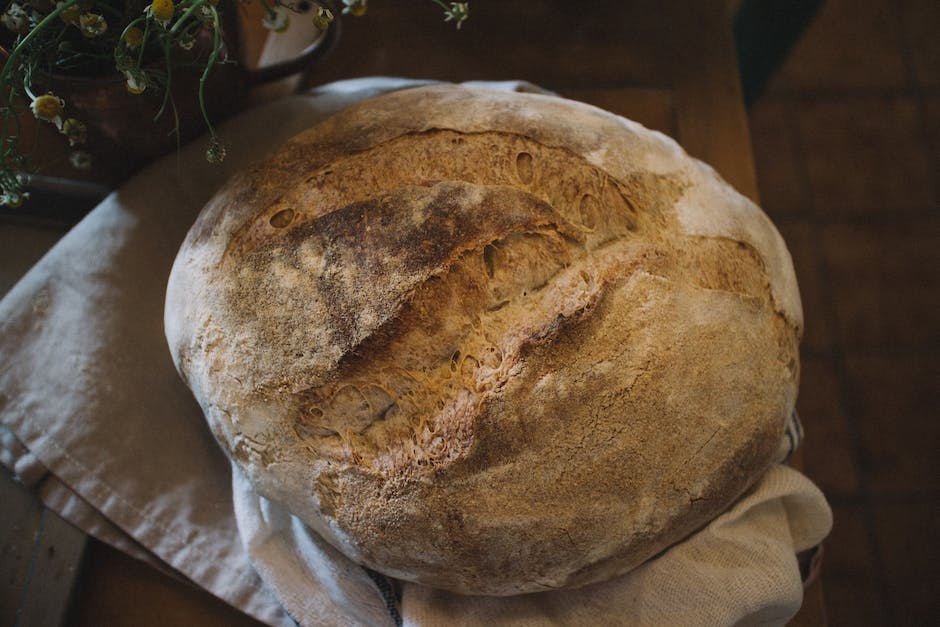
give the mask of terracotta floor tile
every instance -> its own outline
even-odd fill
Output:
[[[831,345],[831,335],[832,331],[826,321],[824,300],[825,294],[818,256],[815,251],[813,238],[818,236],[814,231],[815,227],[804,221],[796,222],[778,222],[778,228],[786,243],[792,258],[797,277],[804,312],[804,332],[801,348],[804,354],[817,354],[827,351]]]
[[[890,623],[896,625],[937,625],[940,620],[940,577],[937,562],[939,556],[935,539],[937,521],[940,517],[940,503],[934,502],[903,504],[886,504],[878,506],[875,514],[877,534],[882,551],[892,616]]]
[[[850,226],[843,224],[821,227],[821,247],[830,283],[827,298],[831,299],[838,327],[836,331],[844,349],[850,353],[869,348],[921,350],[926,347],[940,347],[940,271],[940,215],[879,224]]]
[[[852,626],[885,625],[870,540],[865,522],[864,509],[859,506],[837,506],[833,506],[834,524],[831,534],[824,543],[825,551],[822,569],[823,587],[829,624],[834,626]]]
[[[782,69],[789,89],[818,88],[890,88],[903,86],[906,80],[894,5],[887,0],[827,0],[803,37],[794,48]]]
[[[794,134],[795,122],[790,116],[791,103],[779,99],[765,98],[758,102],[749,112],[749,121],[762,207],[773,217],[806,210],[809,201],[802,180],[797,144]]]
[[[924,137],[918,103],[915,98],[895,97],[891,98],[848,98],[815,100],[799,106],[799,124],[804,157],[816,211],[821,215],[834,213],[865,214],[894,213],[912,209],[922,210],[933,207],[935,202],[929,149]]]
[[[846,360],[851,389],[855,397],[852,419],[856,421],[861,437],[861,451],[862,475],[873,493],[882,495],[937,494],[940,489],[940,457],[937,453],[940,440],[940,424],[937,413],[940,406],[940,389],[938,385],[937,368],[940,350],[920,356],[884,357],[854,357]]]
[[[935,0],[903,0],[899,3],[902,27],[907,49],[910,54],[916,80],[920,86],[940,87],[940,4]]]
[[[804,359],[802,363],[800,392],[797,405],[805,433],[805,438],[802,447],[804,473],[816,483],[827,496],[844,496],[857,493],[860,488],[859,475],[855,457],[855,442],[851,434],[841,397],[841,393],[833,365],[830,360],[814,358]]]

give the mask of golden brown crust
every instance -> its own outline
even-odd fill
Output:
[[[205,209],[180,253],[168,289],[166,331],[179,368],[201,402],[215,434],[262,494],[280,501],[353,559],[393,576],[467,593],[504,595],[590,583],[625,572],[693,531],[729,505],[768,466],[795,398],[801,314],[788,254],[764,215],[664,137],[605,113],[559,99],[446,86],[409,90],[362,103],[292,140],[281,152],[231,183]]]

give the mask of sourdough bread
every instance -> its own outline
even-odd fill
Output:
[[[796,397],[802,313],[792,263],[782,240],[763,212],[668,138],[599,109],[554,97],[451,86],[433,86],[401,91],[360,103],[289,141],[283,149],[232,180],[203,210],[179,253],[169,281],[165,317],[167,338],[177,367],[197,398],[217,439],[262,495],[278,501],[353,560],[393,577],[470,594],[506,595],[582,585],[622,574],[693,532],[730,505],[769,465]]]

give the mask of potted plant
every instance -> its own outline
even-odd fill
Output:
[[[24,190],[25,174],[38,170],[30,155],[37,133],[52,130],[61,137],[60,155],[78,169],[109,165],[122,178],[148,161],[204,131],[208,131],[207,160],[220,162],[226,154],[212,123],[237,110],[253,78],[238,62],[238,10],[260,5],[263,24],[272,31],[284,30],[291,19],[311,19],[324,34],[300,62],[308,62],[327,48],[337,29],[336,14],[363,15],[368,0],[344,0],[340,3],[279,0],[15,0],[7,3],[1,16],[0,43],[6,59],[0,77],[0,203],[16,207],[29,195]],[[444,19],[460,26],[468,15],[468,3],[429,0],[444,10]],[[278,72],[266,72],[265,78],[275,78]]]

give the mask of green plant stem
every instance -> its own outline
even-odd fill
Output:
[[[113,53],[113,57],[117,65],[118,57],[118,46],[123,46],[130,51],[130,47],[126,43],[126,37],[129,31],[140,23],[144,23],[144,28],[138,48],[137,59],[137,65],[139,69],[142,62],[144,53],[146,46],[149,33],[149,23],[145,17],[138,17],[129,23],[122,31],[119,37]]]
[[[159,109],[152,120],[156,122],[163,114],[169,101],[172,106],[175,113],[176,107],[171,94],[172,78],[172,71],[171,56],[169,44],[164,43],[164,54],[166,69],[166,84],[164,90],[164,98]],[[178,117],[174,127],[178,138],[179,132]]]
[[[190,8],[184,13],[180,17],[169,31],[171,36],[177,34],[180,29],[185,23],[188,18],[200,7],[205,4],[206,0],[196,0]]]
[[[129,23],[122,31],[119,37],[118,42],[119,46],[122,42],[125,42],[125,38],[129,31],[140,23],[146,21],[146,17],[138,17]]]
[[[184,28],[181,34],[184,35],[190,35],[203,26],[199,21],[193,21],[188,25]]]
[[[146,20],[145,23],[144,32],[141,40],[137,63],[138,68],[142,65],[146,47],[150,36],[151,31],[150,24],[149,20]]]
[[[213,17],[213,49],[207,61],[206,65],[199,82],[199,87],[198,94],[200,109],[211,136],[214,140],[216,134],[206,109],[205,100],[205,84],[209,74],[217,59],[220,47],[220,25],[218,13],[214,7],[209,4]]]
[[[32,76],[34,69],[35,69],[33,65],[29,65],[22,71],[24,72],[23,79],[23,88],[26,93],[30,98],[31,100],[35,100],[36,96],[31,89],[32,85]]]

